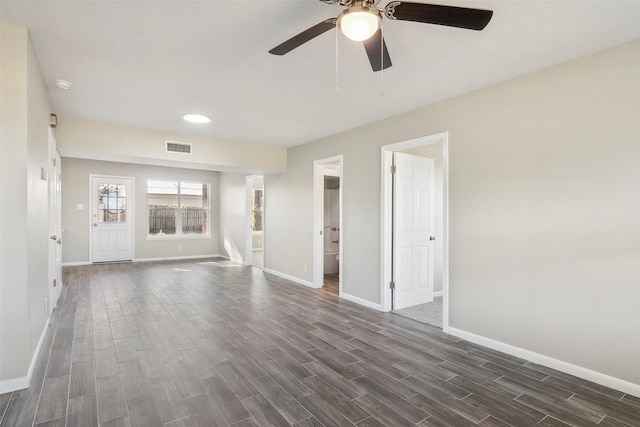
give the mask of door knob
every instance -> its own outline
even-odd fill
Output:
[[[58,239],[56,242],[57,242],[60,246],[62,242],[61,239]]]
[[[49,239],[53,240],[57,240],[57,236],[55,235],[53,235],[49,237],[51,238]]]
[[[96,227],[97,227],[97,223],[94,223],[93,226]]]
[[[434,236],[430,236],[429,240],[431,241],[435,241],[436,240]]]

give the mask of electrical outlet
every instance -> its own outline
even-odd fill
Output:
[[[303,270],[306,274],[308,271],[308,265],[304,264],[303,266]]]

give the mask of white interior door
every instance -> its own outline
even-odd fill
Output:
[[[60,294],[62,285],[62,239],[61,216],[61,160],[56,148],[55,138],[51,129],[49,129],[49,147],[50,159],[48,175],[49,187],[48,191],[49,195],[49,234],[50,238],[49,243],[49,300],[47,305],[48,313],[51,314],[56,306],[58,298]]]
[[[394,280],[395,284],[394,297],[394,309],[404,308],[433,301],[434,257],[434,160],[402,153],[394,153],[395,170],[394,191]]]
[[[133,202],[133,179],[124,177],[99,176],[91,175],[91,193],[92,207],[91,211],[92,247],[92,262],[108,262],[132,260]]]

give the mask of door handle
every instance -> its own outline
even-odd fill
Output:
[[[97,227],[97,223],[94,223],[93,226],[96,227]]]
[[[60,246],[62,242],[61,239],[59,239],[55,242],[58,243]]]
[[[57,240],[57,236],[55,235],[53,235],[49,237],[51,238],[49,239],[53,240]]]
[[[429,240],[431,241],[435,241],[437,239],[433,236],[430,236]]]

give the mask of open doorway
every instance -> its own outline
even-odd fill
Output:
[[[342,155],[314,162],[314,249],[313,282],[314,287],[322,288],[327,292],[339,296],[341,292],[342,238],[342,212],[341,208],[342,194]]]
[[[260,269],[264,269],[264,177],[261,175],[251,175],[246,177],[247,199],[247,216],[249,223],[247,237],[247,246],[246,263]]]
[[[393,310],[399,314],[442,328],[445,333],[448,329],[448,210],[447,161],[448,147],[447,134],[443,133],[382,147],[383,224],[382,243],[383,252],[382,275],[382,299],[385,310]]]

